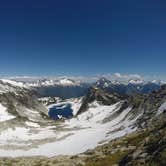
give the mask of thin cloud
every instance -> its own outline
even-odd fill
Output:
[[[131,79],[143,79],[141,78],[143,77],[138,74],[126,74],[114,73],[114,76],[118,78]]]

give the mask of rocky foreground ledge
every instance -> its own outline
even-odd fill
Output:
[[[77,155],[73,156],[60,156],[48,158],[44,157],[30,157],[8,158],[0,158],[0,166],[165,166],[166,164],[166,114],[164,113],[161,117],[156,119],[152,121],[148,128],[132,133],[124,137],[114,140],[107,144],[98,147],[93,150],[89,150],[82,154]]]

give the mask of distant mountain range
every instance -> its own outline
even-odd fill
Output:
[[[116,79],[110,80],[109,78],[105,77],[95,77],[89,78],[91,77],[86,78],[78,77],[68,77],[66,76],[62,77],[26,77],[10,77],[5,79],[12,80],[17,82],[21,82],[26,85],[34,87],[41,86],[54,86],[58,85],[65,86],[74,86],[79,85],[83,83],[94,84],[95,82],[99,82],[100,84],[104,83],[113,84],[122,84],[126,85],[130,83],[133,84],[147,84],[148,82],[156,84],[166,84],[166,82],[161,80],[156,80],[146,81],[140,78],[136,78],[123,80],[118,80],[120,79],[114,80]],[[105,86],[107,86],[106,84]]]
[[[108,79],[104,77],[101,78],[95,82],[90,82],[82,81],[65,77],[66,78],[52,79],[45,79],[47,78],[40,79],[34,79],[30,80],[22,79],[13,79],[13,80],[33,89],[37,93],[38,97],[60,97],[63,99],[77,97],[84,96],[87,92],[89,88],[93,85],[106,91],[111,92],[115,92],[124,95],[129,95],[133,94],[142,93],[147,94],[151,92],[159,89],[165,82],[153,80],[154,81],[144,81],[139,79],[131,80],[130,80],[126,82],[115,81],[111,81]]]

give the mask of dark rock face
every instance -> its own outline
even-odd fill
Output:
[[[108,92],[109,93],[117,93],[122,95],[127,94],[126,91],[126,85],[120,83],[116,84],[114,84],[109,80],[103,77],[97,81],[94,85],[95,86],[101,89],[103,89],[103,90]]]
[[[161,86],[161,91],[166,91],[166,84],[165,84]]]
[[[141,113],[142,111],[142,116],[138,119],[138,123],[139,127],[143,128],[147,126],[150,123],[152,123],[153,119],[156,118],[156,115],[159,108],[166,100],[166,87],[164,84],[160,89],[149,94],[145,95],[141,94],[130,96],[127,101],[128,101],[129,104],[133,105],[133,109],[132,111],[136,113]]]
[[[79,114],[87,110],[88,106],[88,104],[93,103],[91,102],[96,101],[101,104],[106,105],[110,105],[115,103],[123,99],[123,96],[121,96],[115,93],[110,93],[106,92],[103,90],[95,86],[92,86],[89,90],[86,96],[84,97],[82,105],[80,108],[80,109],[77,114]]]
[[[103,88],[104,88],[108,87],[112,85],[112,82],[104,77],[100,78],[94,85],[95,86],[102,89]]]

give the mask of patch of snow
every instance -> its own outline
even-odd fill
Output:
[[[55,133],[51,130],[46,128],[42,128],[38,130],[37,129],[35,133],[31,133],[31,128],[20,127],[16,127],[14,128],[9,128],[6,130],[0,133],[0,143],[1,145],[7,143],[8,143],[9,146],[10,144],[10,142],[15,142],[13,141],[19,142],[17,141],[25,142],[29,140],[38,140],[48,138],[54,137],[55,135]],[[33,126],[34,128],[34,123]]]
[[[108,87],[109,86],[107,82],[105,82],[104,85],[104,87]]]
[[[83,98],[79,98],[81,99],[76,99],[71,102],[71,107],[73,111],[73,115],[75,116],[79,110],[82,104],[82,102]]]
[[[129,83],[134,84],[141,84],[145,82],[142,80],[129,80]]]
[[[160,81],[161,85],[166,84],[166,81]]]
[[[62,119],[64,117],[61,115],[57,115],[59,119]]]
[[[158,115],[162,113],[166,110],[166,102],[164,102],[159,108],[156,115]]]
[[[39,127],[41,126],[37,123],[32,122],[28,121],[26,121],[25,124],[31,127]]]
[[[5,107],[1,104],[0,105],[0,122],[6,121],[12,119],[16,117],[12,115],[7,112],[7,108]]]

